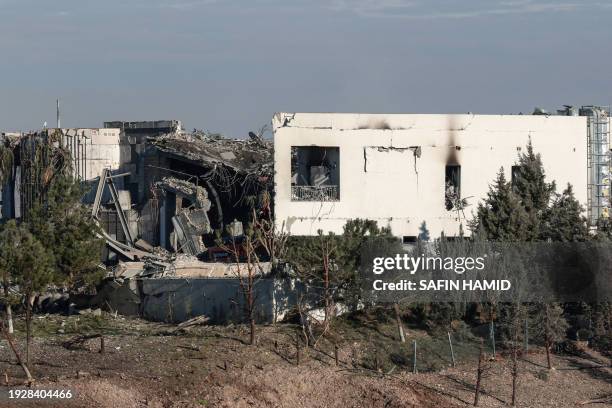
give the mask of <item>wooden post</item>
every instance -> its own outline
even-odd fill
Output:
[[[451,336],[450,332],[447,332],[451,356],[452,362],[452,366],[455,367],[456,365],[455,359],[452,342]]]
[[[105,341],[103,336],[100,336],[100,348],[99,352],[100,354],[104,354],[105,352]]]
[[[417,374],[417,343],[415,339],[413,342],[413,373]]]
[[[339,364],[338,352],[338,348],[337,344],[334,344],[334,351],[335,365],[338,366]]]
[[[299,366],[300,362],[300,351],[299,340],[296,336],[296,365]]]

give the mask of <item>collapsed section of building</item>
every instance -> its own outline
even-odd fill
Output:
[[[83,199],[84,203],[91,206],[92,219],[101,227],[101,234],[107,245],[102,261],[109,267],[110,275],[124,289],[128,288],[140,307],[137,312],[161,320],[167,318],[165,314],[151,311],[152,300],[159,298],[162,289],[148,290],[142,289],[156,287],[155,279],[163,279],[165,288],[180,288],[170,280],[199,281],[203,289],[214,279],[214,291],[201,289],[199,301],[193,300],[192,310],[209,313],[215,322],[237,314],[229,312],[240,304],[239,281],[241,259],[231,256],[218,245],[231,240],[239,244],[253,211],[271,212],[270,194],[272,190],[273,167],[272,142],[252,133],[247,140],[232,139],[200,131],[186,132],[179,121],[157,121],[153,122],[106,122],[103,129],[46,129],[35,133],[3,135],[2,142],[11,159],[2,191],[2,218],[24,218],[32,200],[41,195],[48,172],[61,165],[63,159],[71,161],[75,176],[90,187]],[[262,300],[279,298],[276,280],[271,277],[271,268],[262,262],[257,271]],[[266,312],[260,318],[267,321],[276,319],[277,313]],[[190,312],[181,313],[177,303],[177,318],[187,317]],[[125,306],[111,302],[111,307],[127,310]],[[139,283],[142,279],[151,280],[145,285]],[[239,262],[232,270],[230,262]]]

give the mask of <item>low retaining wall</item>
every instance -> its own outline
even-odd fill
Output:
[[[244,321],[244,297],[237,278],[151,278],[149,279],[127,280],[123,284],[109,283],[112,289],[102,290],[98,302],[122,314],[131,315],[137,314],[148,320],[170,322],[181,322],[200,315],[208,316],[213,324],[237,323]],[[260,278],[255,285],[255,316],[258,323],[272,323],[282,320],[285,316],[297,303],[298,293],[302,292],[302,285],[292,278]]]

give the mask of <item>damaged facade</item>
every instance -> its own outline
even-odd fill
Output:
[[[561,188],[571,182],[576,198],[586,207],[591,223],[608,216],[610,185],[609,113],[594,106],[553,115],[410,115],[277,113],[273,119],[274,143],[250,132],[248,139],[232,139],[200,131],[186,132],[179,121],[107,122],[100,129],[48,129],[35,133],[3,133],[0,140],[12,155],[10,174],[2,188],[2,219],[23,217],[45,184],[46,172],[37,171],[38,160],[51,171],[70,157],[75,175],[91,188],[83,198],[107,245],[101,260],[109,270],[109,282],[92,301],[126,314],[138,314],[154,320],[178,321],[204,314],[213,322],[240,321],[244,302],[238,277],[244,271],[219,243],[240,242],[254,210],[265,217],[273,215],[278,229],[293,235],[316,235],[318,231],[341,233],[348,219],[372,219],[409,243],[422,234],[455,236],[467,231],[467,221],[502,165],[510,180],[518,155],[531,139],[535,151],[541,154],[547,177]],[[260,322],[278,321],[297,302],[296,295],[305,288],[291,277],[273,270],[269,263],[261,262],[257,271],[256,295]]]
[[[20,218],[27,213],[29,202],[42,191],[44,179],[31,157],[42,157],[46,167],[65,158],[72,160],[75,176],[90,187],[83,200],[91,209],[92,218],[101,228],[101,234],[107,245],[102,261],[108,265],[112,291],[105,287],[97,298],[106,294],[109,307],[159,320],[177,321],[191,317],[193,313],[206,314],[215,322],[238,319],[242,311],[240,304],[242,296],[237,276],[241,273],[228,262],[235,260],[216,246],[218,241],[231,238],[240,242],[244,223],[249,222],[253,206],[271,206],[268,198],[272,188],[272,143],[252,133],[247,140],[234,140],[197,131],[185,133],[179,121],[153,121],[149,122],[106,122],[101,129],[49,129],[29,134],[2,134],[2,141],[13,153],[12,171],[2,190],[2,218]],[[289,279],[272,277],[269,264],[261,263],[259,271],[257,292],[262,302],[260,321],[275,321],[279,315],[275,305],[284,304],[287,295],[282,288],[293,283]],[[228,225],[232,227],[232,237],[227,236]],[[169,319],[167,309],[174,310]],[[121,299],[132,299],[126,305]],[[49,152],[41,156],[39,151]]]
[[[291,235],[316,235],[318,231],[341,233],[347,220],[358,218],[374,220],[381,226],[390,227],[393,234],[410,243],[426,230],[436,236],[442,232],[449,237],[459,235],[461,230],[468,234],[466,222],[479,201],[485,198],[490,184],[503,165],[508,180],[520,152],[531,140],[535,151],[541,154],[547,178],[556,182],[559,189],[571,182],[576,197],[588,210],[591,222],[608,215],[610,180],[609,116],[603,110],[582,108],[581,116],[561,112],[557,115],[458,115],[303,113],[277,113],[273,119],[275,158],[275,219],[278,226],[284,225]]]

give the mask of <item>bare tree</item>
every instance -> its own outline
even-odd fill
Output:
[[[234,262],[234,267],[233,274],[238,279],[240,291],[243,297],[244,305],[244,319],[248,321],[250,334],[249,339],[249,344],[255,344],[256,338],[256,320],[255,311],[256,297],[255,288],[264,273],[257,251],[258,243],[254,230],[256,223],[252,223],[245,229],[242,242],[238,243],[236,239],[236,234],[231,225],[227,227],[227,231],[230,238],[230,243],[224,243],[219,236],[218,241],[218,245],[231,256]]]
[[[473,406],[478,406],[479,398],[480,391],[483,377],[483,375],[486,369],[484,363],[483,341],[481,338],[479,349],[479,353],[477,371],[477,376],[475,388],[475,393]]]
[[[283,223],[279,229],[274,221],[272,211],[270,194],[266,191],[262,193],[262,203],[259,217],[255,208],[252,213],[254,234],[257,242],[265,251],[269,258],[273,268],[278,266],[279,261],[283,259],[286,252],[286,245],[289,235],[285,230],[285,224]]]
[[[518,357],[522,347],[523,335],[523,323],[527,316],[527,308],[525,304],[517,302],[510,304],[506,304],[503,310],[504,314],[502,321],[503,332],[504,336],[504,343],[510,355],[510,370],[512,378],[512,392],[511,405],[516,406],[519,374]]]

